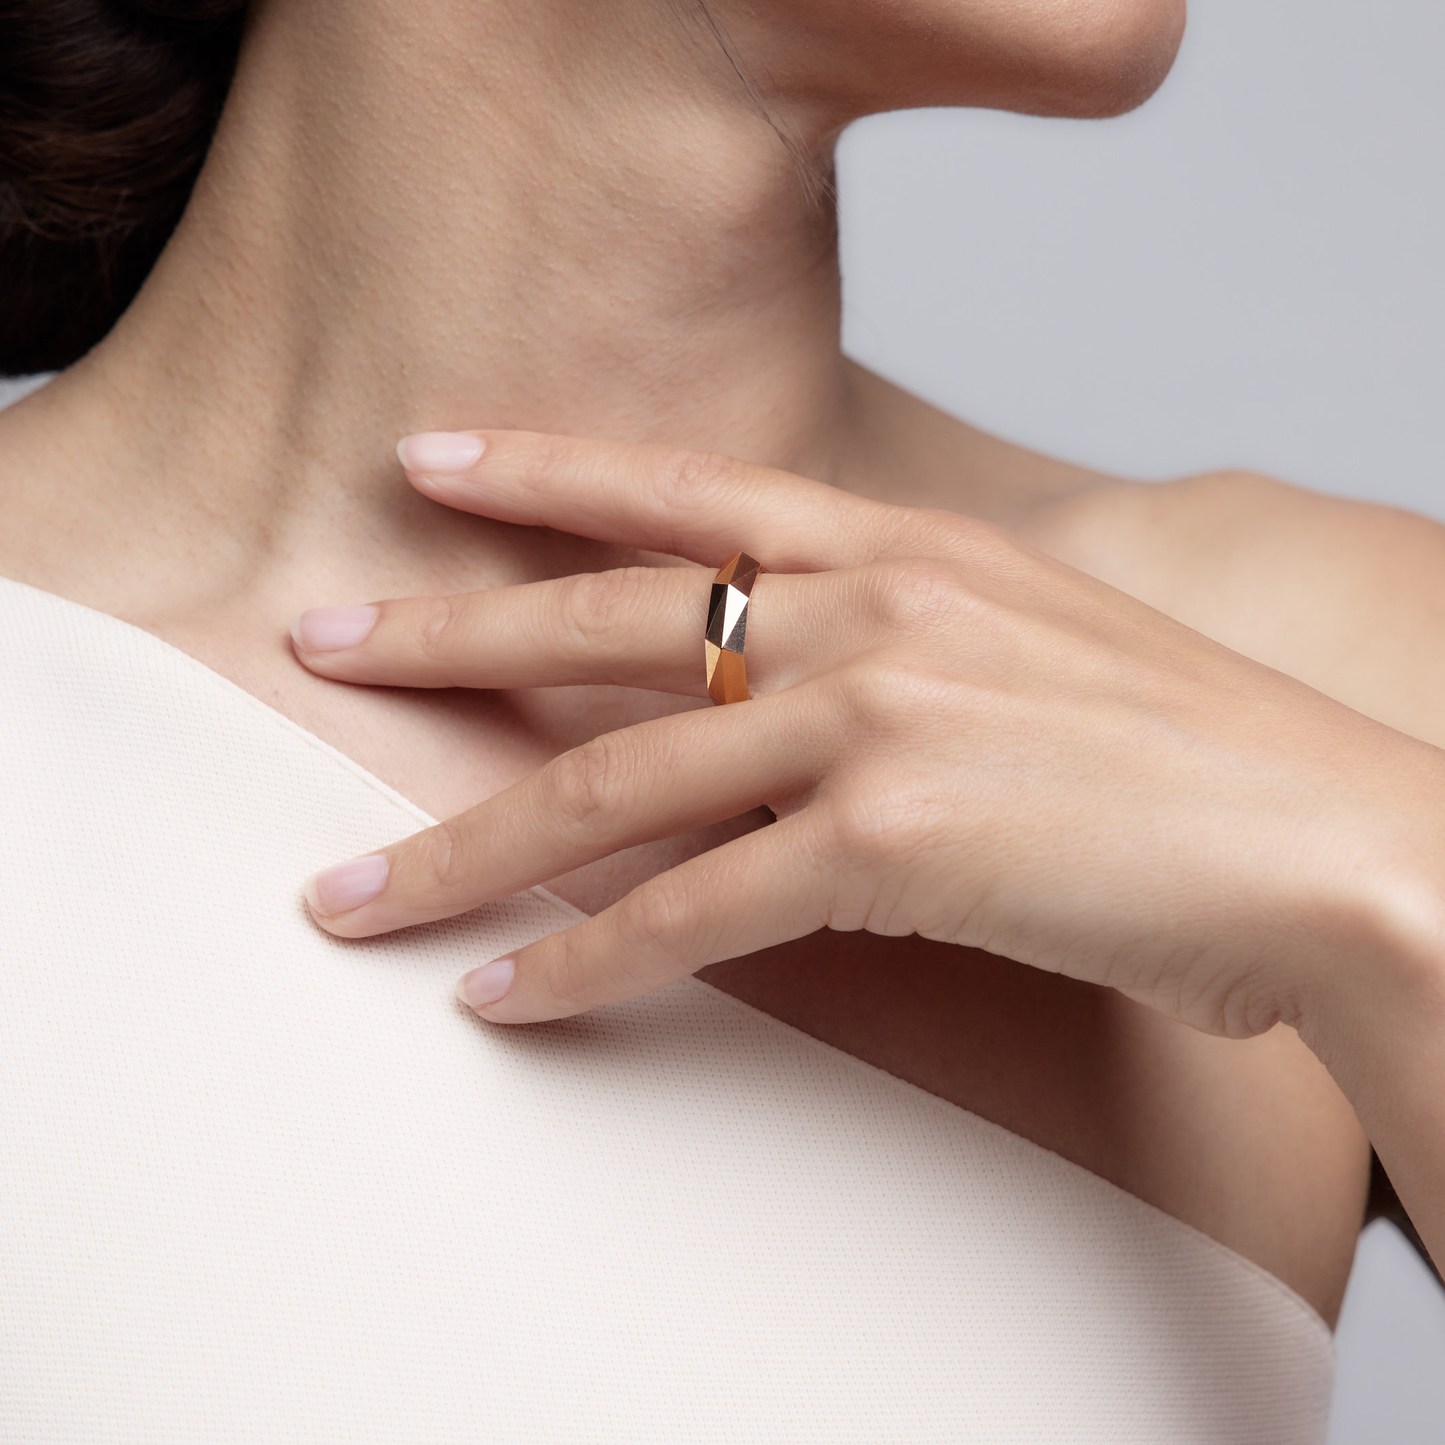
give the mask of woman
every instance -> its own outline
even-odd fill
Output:
[[[1137,104],[1167,71],[1183,19],[1175,3],[731,4],[274,0],[252,6],[217,137],[176,232],[151,270],[232,35],[216,5],[148,5],[128,33],[79,2],[7,12],[5,92],[25,134],[10,241],[28,280],[3,333],[10,371],[81,360],[1,419],[8,849],[3,1074],[7,1429],[33,1438],[1309,1440],[1323,1429],[1329,1339],[1365,1197],[1368,1130],[1428,1239],[1440,1238],[1438,819],[1444,817],[1435,684],[1413,661],[1431,626],[1442,539],[1428,523],[1229,475],[1143,490],[1027,454],[944,417],[842,360],[827,149],[848,119],[900,105],[959,104],[1092,116]],[[762,560],[745,641],[749,703],[704,708],[701,633],[715,569],[740,550]],[[61,289],[89,245],[97,292],[69,305]],[[708,982],[648,992],[709,962]],[[113,330],[128,274],[147,280]]]

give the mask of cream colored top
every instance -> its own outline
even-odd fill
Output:
[[[84,1443],[409,1442],[745,1442],[1108,1442],[1320,1442],[1333,1369],[1330,1333],[1304,1301],[1239,1255],[1055,1155],[691,981],[579,1019],[512,1032],[481,1024],[451,998],[458,973],[578,916],[542,890],[523,894],[455,920],[358,943],[335,940],[308,922],[298,888],[310,870],[405,835],[432,820],[342,755],[183,653],[126,623],[8,580],[0,591],[0,1440]]]

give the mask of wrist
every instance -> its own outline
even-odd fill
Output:
[[[1405,1061],[1403,1055],[1417,1047],[1445,1047],[1445,844],[1429,859],[1411,859],[1396,852],[1374,869],[1358,869],[1355,896],[1329,909],[1328,937],[1306,971],[1298,993],[1294,1026],[1352,1099],[1360,1082]]]
[[[1362,950],[1334,987],[1320,990],[1301,1014],[1298,1033],[1324,1064],[1353,1108],[1367,1137],[1375,1148],[1406,1211],[1436,1262],[1445,1261],[1445,921],[1445,909],[1434,888],[1397,886],[1381,893],[1369,915],[1372,948]]]

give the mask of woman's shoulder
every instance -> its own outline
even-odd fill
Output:
[[[1325,495],[1258,473],[1231,470],[1157,483],[1115,483],[1088,487],[1040,508],[1024,533],[1033,543],[1244,654],[1290,674],[1366,714],[1432,742],[1445,744],[1445,672],[1430,665],[1445,635],[1445,525],[1397,508]]]

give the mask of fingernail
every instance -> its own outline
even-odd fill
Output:
[[[342,863],[321,871],[309,878],[304,889],[306,900],[313,910],[328,916],[346,912],[361,906],[376,897],[385,885],[389,869],[389,859],[384,855],[371,855]]]
[[[379,614],[378,607],[366,605],[322,607],[305,610],[292,622],[291,634],[297,646],[307,651],[329,651],[345,649],[356,645],[364,639],[373,627]]]
[[[465,471],[479,459],[484,449],[483,442],[475,436],[463,433],[426,432],[403,437],[397,445],[397,454],[404,468],[411,472],[426,474],[453,474]]]
[[[510,957],[503,957],[466,973],[457,983],[456,994],[461,1001],[474,1009],[479,1009],[495,1003],[504,997],[512,985],[515,974],[515,960]]]

